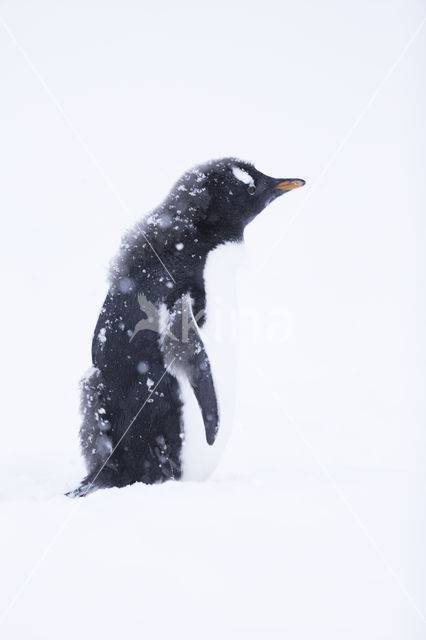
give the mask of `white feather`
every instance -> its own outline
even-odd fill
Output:
[[[241,262],[242,244],[230,243],[219,247],[209,254],[204,272],[207,303],[205,325],[200,331],[210,361],[218,402],[220,419],[219,430],[215,443],[211,446],[207,444],[202,416],[193,392],[186,379],[178,378],[183,402],[183,416],[185,433],[182,452],[183,476],[184,480],[202,480],[209,476],[216,468],[230,435],[234,416],[236,388],[237,351],[236,328],[237,324],[236,281],[238,266]]]
[[[254,184],[254,180],[252,176],[246,171],[237,166],[233,166],[232,169],[233,175],[240,181],[247,185]]]

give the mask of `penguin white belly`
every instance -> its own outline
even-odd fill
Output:
[[[219,430],[214,444],[210,446],[206,441],[205,430],[201,412],[193,392],[187,380],[179,376],[183,410],[184,436],[182,454],[183,480],[202,480],[209,476],[217,465],[230,436],[235,411],[238,344],[237,335],[237,277],[238,265],[241,261],[241,254],[244,250],[242,243],[228,243],[218,247],[208,255],[204,274],[206,297],[206,322],[200,331],[210,363],[219,409]]]

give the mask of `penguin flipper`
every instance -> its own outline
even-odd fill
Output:
[[[198,354],[185,370],[187,376],[193,390],[202,414],[205,429],[207,444],[212,445],[215,441],[219,426],[219,416],[216,393],[211,372],[210,363],[206,352],[204,351]]]
[[[217,399],[209,359],[193,315],[190,296],[185,296],[174,303],[163,337],[162,343],[166,365],[177,372],[185,374],[193,390],[202,414],[205,430],[207,443],[211,446],[214,442],[219,428],[219,415]]]

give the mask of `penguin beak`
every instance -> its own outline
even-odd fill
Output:
[[[280,180],[275,186],[275,188],[281,191],[286,192],[290,191],[297,188],[301,187],[305,185],[305,180],[301,179],[287,179],[283,180]]]

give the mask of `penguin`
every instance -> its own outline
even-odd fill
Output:
[[[226,259],[223,249],[238,247],[243,241],[245,227],[270,203],[278,197],[305,184],[303,179],[276,179],[262,173],[252,164],[232,157],[206,162],[189,170],[177,181],[164,201],[126,233],[109,272],[109,290],[100,312],[92,343],[92,365],[81,381],[81,412],[80,445],[88,473],[77,489],[66,494],[72,497],[80,497],[100,488],[121,487],[138,482],[150,484],[209,475],[217,462],[217,457],[204,465],[199,445],[213,451],[223,426],[230,418],[218,391],[224,387],[220,372],[215,369],[216,355],[208,352],[208,325],[211,307],[209,284],[215,273],[214,263],[222,267],[223,279],[216,287],[225,286],[234,265]],[[191,476],[191,456],[197,470]],[[193,435],[198,444],[192,446],[190,440]]]

